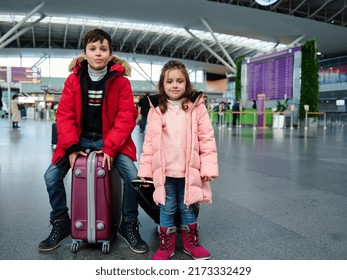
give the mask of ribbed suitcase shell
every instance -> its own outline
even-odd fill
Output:
[[[73,242],[71,248],[73,252],[77,252],[80,243],[83,241],[90,243],[103,243],[102,249],[103,253],[108,253],[114,225],[112,222],[112,196],[110,174],[107,168],[102,168],[102,164],[103,154],[93,151],[87,157],[83,156],[79,156],[76,161],[72,174],[71,197],[71,224],[72,230],[71,234]]]

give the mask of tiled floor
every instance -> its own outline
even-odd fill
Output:
[[[212,259],[235,260],[324,260],[347,259],[347,128],[342,126],[332,126],[325,130],[320,127],[315,131],[299,129],[255,129],[246,127],[229,129],[214,127],[219,153],[219,178],[213,182],[213,204],[201,206],[199,221],[201,228],[200,240],[202,244],[211,251]],[[43,174],[51,160],[51,121],[21,120],[19,130],[10,130],[8,119],[0,119],[0,260],[25,260],[96,259],[148,260],[157,248],[156,225],[141,210],[140,219],[142,225],[140,231],[150,247],[150,252],[142,255],[136,254],[129,250],[124,241],[116,237],[112,243],[110,254],[104,255],[98,246],[84,245],[76,254],[70,251],[71,240],[65,241],[62,246],[50,253],[38,253],[38,243],[47,236],[50,230],[48,218],[50,208],[43,178]],[[137,147],[141,149],[143,137],[136,128],[133,134]],[[190,259],[180,249],[179,241],[174,259]],[[69,193],[69,176],[66,176],[67,186]]]

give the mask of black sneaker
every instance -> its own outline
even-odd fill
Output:
[[[119,232],[122,237],[128,244],[131,250],[137,253],[146,253],[148,250],[148,246],[144,240],[143,241],[139,233],[139,223],[138,221],[132,222],[125,222],[123,220],[120,226]]]
[[[55,220],[50,222],[52,226],[53,227],[51,232],[47,239],[43,240],[39,245],[39,251],[48,252],[46,251],[51,251],[58,247],[61,243],[71,235],[71,223],[70,219],[58,219],[60,220]]]

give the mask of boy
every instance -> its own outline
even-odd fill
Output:
[[[39,244],[39,251],[51,251],[58,247],[71,233],[71,223],[66,202],[66,194],[63,179],[70,168],[73,168],[78,155],[86,156],[85,149],[96,150],[103,153],[103,164],[110,170],[115,164],[124,182],[122,213],[122,221],[119,232],[128,244],[131,250],[137,253],[146,253],[149,247],[141,238],[139,233],[138,210],[138,194],[131,184],[131,180],[137,177],[137,170],[134,162],[136,158],[136,147],[130,136],[136,124],[137,111],[134,103],[130,82],[123,75],[130,75],[130,67],[127,62],[112,55],[112,44],[110,35],[101,29],[95,29],[85,34],[83,56],[75,59],[69,67],[72,72],[66,80],[56,115],[58,135],[58,143],[51,162],[44,176],[51,206],[50,221],[53,227],[50,235]]]

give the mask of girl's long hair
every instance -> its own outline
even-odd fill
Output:
[[[184,64],[178,61],[174,60],[170,60],[163,66],[158,84],[159,98],[159,107],[162,113],[165,113],[167,109],[167,101],[168,97],[166,93],[165,94],[164,84],[164,80],[166,71],[176,69],[180,70],[184,76],[186,81],[186,87],[185,92],[183,96],[182,109],[185,110],[188,108],[187,104],[189,103],[188,102],[191,98],[194,92],[192,85],[190,81],[188,72]]]

